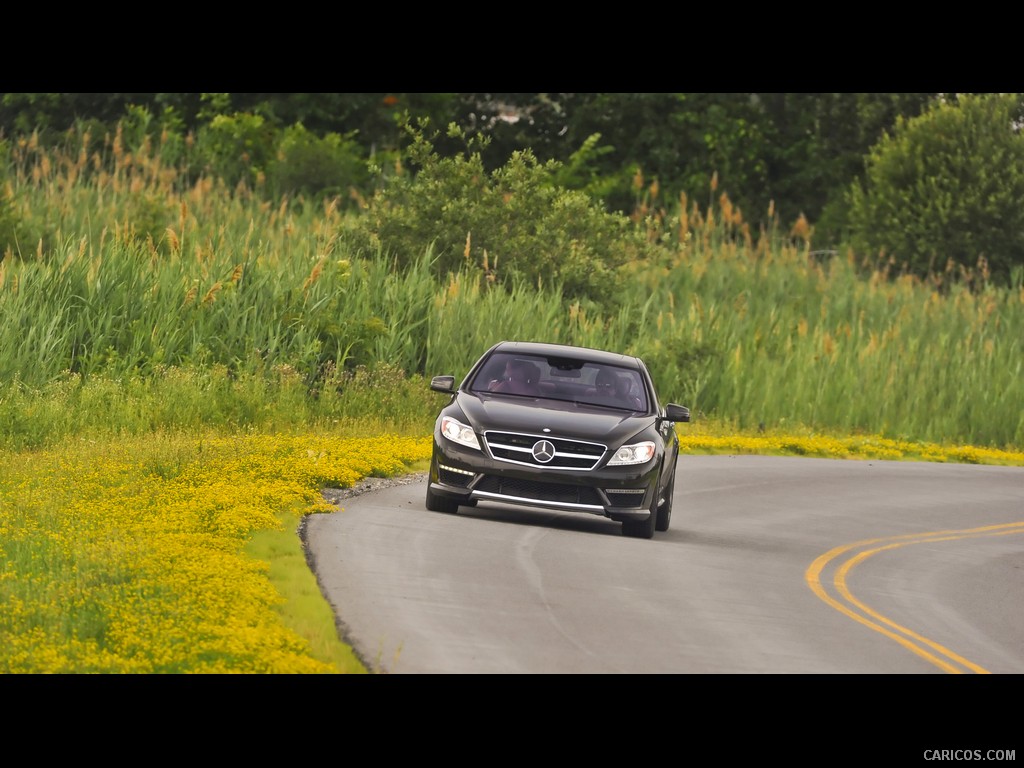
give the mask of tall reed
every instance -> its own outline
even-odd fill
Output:
[[[690,405],[696,419],[715,419],[744,429],[788,427],[1000,447],[1024,446],[1024,286],[996,287],[986,280],[982,263],[975,274],[946,272],[924,280],[894,274],[853,254],[815,254],[806,222],[789,232],[774,229],[753,235],[724,195],[704,212],[680,199],[677,209],[646,216],[634,224],[663,245],[662,257],[622,268],[618,308],[606,313],[563,296],[558,285],[519,283],[506,290],[494,286],[475,264],[436,280],[430,243],[400,271],[385,251],[348,253],[337,242],[344,219],[333,202],[261,201],[244,188],[226,190],[213,179],[185,177],[160,161],[160,147],[125,148],[116,135],[45,153],[27,140],[13,147],[8,175],[19,215],[45,235],[0,262],[0,404],[6,440],[36,442],[48,428],[74,429],[77,418],[40,405],[47,393],[74,403],[93,382],[112,404],[107,417],[126,430],[206,422],[291,426],[351,419],[369,391],[389,404],[376,412],[404,430],[428,429],[435,400],[424,381],[436,373],[464,374],[480,352],[499,339],[543,340],[614,349],[645,357],[665,398]],[[166,399],[167,388],[184,380],[203,394]]]

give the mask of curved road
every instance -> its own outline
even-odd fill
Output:
[[[671,529],[649,541],[625,538],[618,525],[602,518],[484,504],[447,515],[424,509],[425,477],[342,500],[340,512],[308,516],[301,531],[312,568],[337,615],[342,633],[370,670],[395,674],[464,673],[663,673],[1011,674],[1024,672],[1024,468],[754,456],[684,456],[680,458]]]

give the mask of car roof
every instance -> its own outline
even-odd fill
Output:
[[[492,347],[491,352],[507,352],[533,355],[562,357],[584,359],[598,363],[634,367],[640,367],[638,357],[585,347],[541,342],[513,341],[508,340],[497,343]]]

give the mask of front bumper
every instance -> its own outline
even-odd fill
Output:
[[[429,479],[431,493],[465,503],[487,501],[603,516],[614,521],[644,521],[650,516],[658,478],[659,456],[644,465],[605,467],[582,471],[540,467],[528,467],[494,459],[481,452],[459,446],[435,435]]]

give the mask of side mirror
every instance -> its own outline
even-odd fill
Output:
[[[668,403],[665,409],[665,419],[674,422],[690,422],[690,411],[687,407],[672,403]]]
[[[432,378],[430,384],[430,389],[434,391],[451,394],[454,390],[455,381],[455,377],[451,375],[440,375]]]

